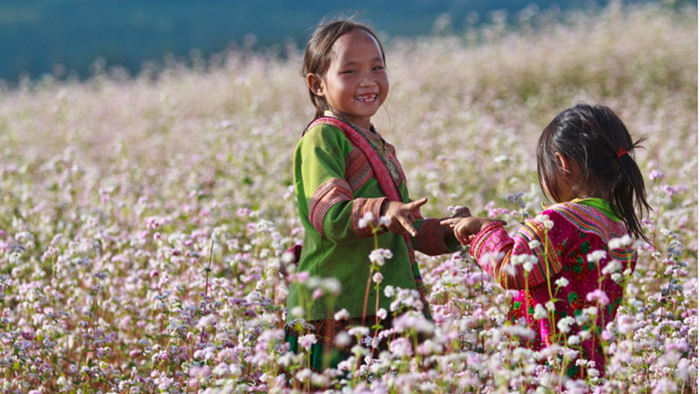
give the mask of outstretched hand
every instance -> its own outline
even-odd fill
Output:
[[[391,222],[385,226],[389,231],[401,235],[409,234],[415,237],[418,234],[413,225],[415,218],[413,214],[418,209],[427,202],[427,198],[423,198],[409,203],[405,203],[394,201],[387,201],[383,203],[381,210],[381,216],[387,217]]]
[[[454,231],[455,236],[460,243],[464,245],[469,244],[472,238],[481,231],[482,228],[493,222],[502,222],[486,218],[472,217],[467,208],[466,215],[462,211],[463,217],[453,217],[442,220],[440,225],[451,227]]]

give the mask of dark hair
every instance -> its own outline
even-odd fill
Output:
[[[623,221],[632,235],[638,238],[649,239],[644,235],[634,206],[639,209],[639,213],[648,212],[651,208],[646,201],[644,179],[638,166],[631,154],[634,149],[639,148],[643,138],[634,142],[621,119],[608,106],[579,104],[558,114],[542,133],[537,146],[537,159],[538,175],[541,187],[547,190],[553,199],[560,203],[561,191],[557,189],[556,178],[562,175],[561,169],[555,153],[559,152],[563,156],[577,164],[580,170],[579,177],[576,181],[581,193],[594,193],[600,196],[610,204],[613,210]]]
[[[386,66],[386,59],[383,47],[375,32],[367,25],[355,21],[351,18],[348,19],[338,20],[326,23],[322,22],[317,27],[310,38],[307,44],[304,55],[302,72],[302,76],[305,77],[309,74],[316,74],[322,77],[328,70],[331,60],[331,53],[332,47],[338,38],[356,29],[364,30],[374,38],[378,44],[381,52],[383,60]],[[324,97],[315,95],[309,88],[309,93],[312,103],[316,108],[315,118],[321,117],[324,111],[330,108]]]

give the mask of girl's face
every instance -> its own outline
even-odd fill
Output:
[[[309,74],[306,79],[310,89],[316,94],[325,98],[328,104],[334,113],[358,126],[366,129],[370,127],[370,118],[375,114],[386,99],[389,89],[389,83],[380,47],[372,35],[361,29],[355,29],[337,39],[331,49],[331,60],[328,71],[320,78],[314,74]]]

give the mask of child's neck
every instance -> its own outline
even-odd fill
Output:
[[[323,112],[325,116],[329,116],[337,118],[354,126],[364,131],[373,132],[373,127],[372,123],[368,121],[366,127],[357,123],[349,121],[349,120],[335,113],[335,112],[331,110],[327,110]]]

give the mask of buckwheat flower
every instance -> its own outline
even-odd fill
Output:
[[[504,155],[498,155],[500,156],[496,156],[493,160],[497,163],[502,163],[507,162],[510,160],[508,156]]]
[[[632,245],[633,241],[633,240],[629,235],[625,235],[619,238],[615,238],[611,239],[608,243],[608,247],[611,249],[618,249],[626,247]]]
[[[649,176],[650,180],[654,181],[658,179],[663,179],[664,177],[664,173],[660,171],[656,170],[652,170]]]
[[[523,264],[523,269],[527,272],[531,272],[534,267],[533,263],[531,261],[527,261]]]
[[[349,318],[349,312],[345,309],[341,309],[341,310],[335,313],[334,318],[336,321],[345,320]]]
[[[543,224],[546,229],[550,229],[553,228],[554,223],[549,219],[551,218],[547,215],[542,214],[538,215],[534,218],[534,221]]]
[[[569,333],[571,329],[571,325],[575,324],[575,319],[569,316],[568,316],[561,319],[557,322],[557,327],[559,331],[565,333]]]
[[[553,301],[547,301],[549,302],[545,303],[545,308],[549,311],[554,311],[555,309],[555,305]]]
[[[544,307],[540,304],[536,304],[534,309],[534,313],[533,315],[534,319],[540,320],[541,319],[547,318],[547,312]]]
[[[372,279],[374,283],[379,283],[383,280],[383,276],[380,272],[376,272],[378,273],[375,273]]]
[[[334,339],[334,343],[339,347],[342,348],[346,347],[350,345],[352,341],[352,337],[346,332],[342,331],[338,333]]]
[[[413,354],[412,346],[408,339],[403,337],[399,337],[390,342],[389,347],[389,351],[393,354],[401,358],[406,357],[411,357]]]
[[[562,288],[566,287],[569,283],[569,281],[564,277],[562,277],[555,281],[555,285],[558,287]]]
[[[348,334],[352,336],[359,337],[365,336],[369,334],[369,328],[362,326],[355,326],[357,327],[353,327],[348,330]]]
[[[611,275],[611,279],[617,283],[620,283],[622,280],[623,276],[619,273],[616,272]]]
[[[309,277],[309,273],[304,271],[292,274],[290,280],[301,284],[305,283],[308,279]]]
[[[324,293],[322,289],[320,288],[319,288],[313,291],[312,297],[315,301],[316,300],[320,298],[323,297]]]
[[[597,289],[593,291],[589,293],[588,293],[586,297],[587,301],[592,302],[594,301],[603,306],[608,305],[610,301],[609,300],[608,296],[601,290]]]
[[[567,340],[567,344],[570,346],[575,346],[581,343],[581,339],[580,337],[576,335],[571,335]]]
[[[317,339],[315,335],[313,334],[308,334],[299,338],[299,342],[300,346],[306,350],[310,349],[312,345],[317,343]]]
[[[376,313],[377,317],[381,320],[385,319],[387,317],[387,313],[386,309],[382,308],[380,308]]]
[[[304,315],[304,311],[303,307],[299,306],[295,307],[291,310],[291,315],[296,318],[300,318]]]
[[[595,378],[599,377],[600,373],[596,368],[588,368],[587,371],[588,376],[594,378]]]
[[[385,216],[381,216],[379,220],[379,225],[382,226],[388,226],[391,224],[391,220],[387,217]]]
[[[366,228],[368,226],[368,222],[364,218],[360,218],[358,222],[358,227],[361,229]]]
[[[604,275],[606,275],[620,271],[623,267],[621,263],[617,260],[616,259],[612,259],[601,271]]]
[[[528,245],[530,249],[535,249],[540,247],[541,245],[541,243],[540,242],[536,240],[531,240],[533,241],[528,242]]]
[[[324,278],[321,282],[320,286],[328,293],[336,296],[340,294],[341,292],[341,284],[339,280],[335,278],[329,277],[331,278]]]
[[[603,250],[597,250],[590,253],[586,256],[588,262],[598,263],[600,261],[607,256],[607,252]]]
[[[391,298],[394,296],[395,292],[394,286],[388,285],[384,288],[384,293],[387,298]]]

